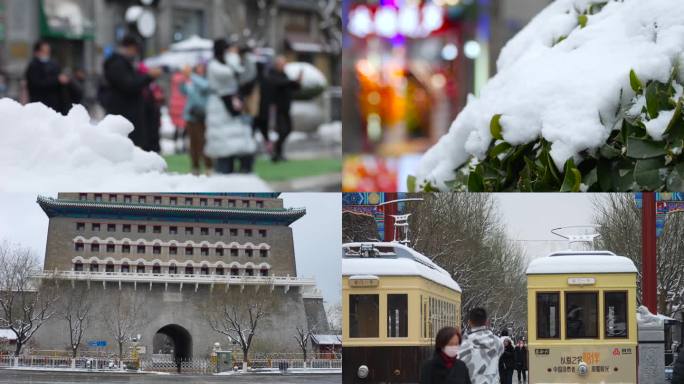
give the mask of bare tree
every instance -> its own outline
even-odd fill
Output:
[[[342,326],[342,306],[341,302],[334,304],[326,304],[325,310],[326,312],[326,317],[329,323],[328,328],[333,332],[341,332]]]
[[[304,327],[296,327],[295,332],[294,338],[297,342],[298,346],[301,350],[303,355],[304,362],[304,366],[306,367],[308,347],[309,343],[314,332],[311,330]]]
[[[44,323],[48,321],[55,313],[55,308],[54,304],[57,298],[53,285],[55,281],[51,279],[40,281],[33,275],[41,269],[37,258],[31,249],[3,242],[0,246],[0,328],[8,328],[16,334],[16,340],[15,355],[19,355],[22,349]]]
[[[374,218],[370,215],[348,211],[342,213],[343,237],[343,242],[377,241],[378,237],[377,226]]]
[[[73,358],[77,357],[78,351],[81,345],[85,333],[90,323],[92,306],[93,306],[91,298],[89,296],[89,290],[78,288],[67,288],[63,291],[62,298],[63,296],[61,316],[66,323],[69,333],[69,344]]]
[[[214,293],[214,295],[202,309],[206,315],[207,321],[212,330],[228,338],[230,342],[237,341],[243,353],[243,371],[247,371],[248,354],[251,347],[261,321],[268,316],[267,310],[270,306],[271,300],[267,293],[258,292],[236,296],[233,291],[225,293]]]
[[[124,357],[123,351],[125,346],[134,338],[145,319],[145,314],[142,307],[142,302],[137,298],[133,292],[126,290],[116,290],[112,298],[110,297],[103,313],[103,323],[107,331],[117,344],[120,359]]]
[[[638,292],[637,301],[641,304],[642,255],[641,240],[641,210],[637,205],[633,194],[610,194],[596,197],[594,203],[596,213],[595,219],[600,235],[597,245],[602,248],[627,257],[634,261],[639,271],[637,285]],[[681,236],[684,231],[684,214],[679,212],[667,215],[664,228],[657,240],[657,263],[656,267],[658,296],[658,312],[668,316],[672,316],[684,309],[684,255],[684,241]]]

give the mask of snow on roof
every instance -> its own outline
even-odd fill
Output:
[[[318,334],[314,334],[312,335],[314,344],[321,345],[341,345],[342,343],[341,337],[340,335]]]
[[[633,262],[628,258],[606,251],[566,251],[562,252],[556,252],[544,257],[538,258],[531,261],[527,269],[527,274],[556,274],[579,273],[636,273],[637,270]]]
[[[620,101],[621,91],[623,101],[631,99],[635,95],[629,84],[629,73],[632,68],[642,81],[652,80],[667,81],[673,66],[684,58],[684,0],[637,0],[609,1],[601,11],[587,17],[584,29],[578,25],[579,12],[587,9],[596,0],[556,0],[550,4],[504,46],[497,62],[497,72],[480,91],[479,97],[469,96],[467,104],[452,124],[447,134],[423,156],[415,172],[418,182],[428,181],[442,189],[448,189],[444,181],[454,180],[456,170],[473,155],[483,159],[491,140],[490,121],[495,114],[502,114],[503,138],[512,145],[519,145],[533,141],[542,136],[552,143],[551,156],[561,170],[564,162],[584,150],[598,148],[608,137],[616,118],[615,111]],[[658,140],[658,129],[649,129],[649,133]]]
[[[0,190],[19,191],[40,191],[51,192],[69,190],[108,191],[147,191],[154,190],[190,192],[194,191],[249,192],[270,191],[269,186],[258,177],[251,175],[201,177],[166,173],[167,164],[163,158],[156,153],[144,151],[134,145],[127,135],[133,130],[133,125],[121,116],[111,114],[95,124],[82,105],[74,105],[66,117],[40,103],[21,104],[8,98],[1,98],[0,103],[0,150]]]
[[[448,272],[434,263],[430,259],[409,247],[399,243],[389,242],[365,242],[363,243],[349,243],[343,244],[343,249],[359,248],[363,245],[372,245],[375,249],[379,248],[383,250],[378,257],[368,258],[345,256],[342,261],[342,276],[420,276],[451,289],[461,292],[461,288]],[[385,249],[392,249],[393,251],[387,253]]]
[[[0,329],[0,339],[5,339],[10,340],[12,341],[17,339],[16,335],[12,330],[8,329]]]

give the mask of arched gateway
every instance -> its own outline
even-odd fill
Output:
[[[160,354],[173,355],[173,359],[176,361],[181,360],[188,360],[192,358],[192,337],[188,331],[182,326],[175,324],[169,324],[159,329],[154,336],[153,343],[154,354]]]

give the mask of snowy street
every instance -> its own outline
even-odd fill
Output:
[[[206,383],[232,382],[237,383],[277,383],[284,384],[317,383],[325,384],[332,383],[341,383],[341,375],[289,375],[285,376],[277,375],[241,376],[237,375],[228,377],[224,376],[168,375],[142,374],[117,374],[95,373],[73,373],[3,370],[0,376],[0,383],[30,383],[34,384],[51,383],[61,383],[65,384],[90,382],[95,383]]]

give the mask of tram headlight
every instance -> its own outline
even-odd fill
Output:
[[[368,367],[366,365],[362,365],[358,367],[357,375],[360,379],[364,379],[368,377],[369,371]]]
[[[578,373],[580,376],[584,376],[587,375],[588,371],[588,367],[586,363],[584,362],[580,362],[578,368]]]

